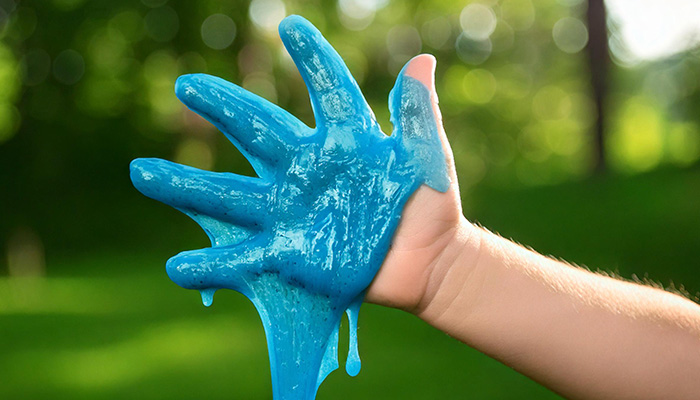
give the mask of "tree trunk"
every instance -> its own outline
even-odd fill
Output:
[[[605,114],[604,103],[607,92],[607,74],[610,58],[608,48],[608,40],[606,18],[606,12],[604,0],[588,0],[587,19],[589,38],[587,48],[595,108],[596,113],[594,127],[594,171],[600,174],[606,170],[605,146]]]

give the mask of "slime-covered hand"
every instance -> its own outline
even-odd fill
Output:
[[[293,15],[282,22],[278,31],[307,85],[316,119],[316,129],[311,129],[290,114],[263,99],[221,79],[199,74],[179,77],[175,91],[182,102],[217,126],[249,160],[259,177],[203,171],[157,159],[135,159],[131,165],[131,179],[141,193],[179,209],[200,224],[210,237],[213,247],[181,253],[167,261],[167,272],[171,279],[184,288],[200,290],[204,303],[210,305],[215,290],[225,288],[240,291],[254,303],[264,324],[270,358],[275,399],[312,399],[324,377],[338,366],[337,351],[338,329],[343,312],[348,311],[351,333],[351,348],[346,368],[352,376],[359,371],[356,338],[357,313],[365,291],[383,262],[407,199],[423,183],[441,192],[450,186],[443,149],[439,137],[429,89],[403,69],[389,98],[394,132],[390,137],[382,133],[358,86],[337,53],[308,21]]]

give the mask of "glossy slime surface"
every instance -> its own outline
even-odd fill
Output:
[[[450,184],[428,87],[401,71],[389,99],[394,131],[390,137],[382,133],[371,110],[343,61],[314,26],[300,16],[289,16],[279,26],[281,38],[307,85],[317,125],[313,130],[282,109],[253,94],[219,78],[201,74],[187,75],[178,78],[175,89],[178,98],[221,130],[252,164],[258,177],[204,171],[158,159],[135,159],[131,165],[131,178],[136,188],[147,196],[173,206],[195,220],[211,238],[212,248],[183,252],[167,261],[167,275],[183,288],[200,290],[204,304],[210,306],[215,290],[223,288],[239,291],[253,302],[263,322],[268,344],[274,399],[313,399],[322,380],[338,366],[338,329],[343,312],[347,312],[350,323],[350,348],[346,369],[353,376],[359,372],[360,362],[357,347],[357,317],[364,293],[383,262],[406,200],[423,183],[444,193]]]

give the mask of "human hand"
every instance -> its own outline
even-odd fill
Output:
[[[404,257],[394,254],[419,249],[418,258],[431,257],[436,243],[453,227],[459,206],[451,155],[440,123],[432,79],[435,59],[426,55],[414,58],[400,76],[393,94],[392,119],[397,128],[391,137],[383,134],[355,82],[334,50],[326,43],[314,43],[323,39],[310,24],[290,18],[282,32],[284,42],[308,84],[318,128],[312,130],[280,108],[221,79],[201,74],[182,76],[176,84],[176,93],[184,103],[219,127],[251,162],[260,178],[202,171],[157,159],[138,159],[132,163],[132,177],[137,188],[145,194],[182,210],[202,225],[212,240],[213,248],[183,253],[168,261],[168,273],[174,281],[186,288],[203,290],[220,286],[239,291],[246,275],[268,263],[287,265],[277,267],[286,279],[308,285],[325,294],[343,293],[345,297],[353,298],[366,288],[376,271],[365,271],[354,263],[371,264],[390,243],[392,223],[396,223],[401,207],[413,191],[424,181],[447,194],[422,187],[406,208],[387,268],[392,270]],[[449,165],[451,185],[445,173],[445,164]],[[310,273],[309,263],[317,272]]]
[[[442,142],[431,75],[416,67],[427,64],[434,68],[434,60],[427,55],[413,60],[400,74],[389,99],[395,130],[390,137],[381,132],[360,90],[339,56],[312,25],[300,17],[287,17],[280,26],[280,35],[307,85],[316,119],[316,129],[311,129],[280,108],[222,79],[200,74],[179,77],[175,93],[189,107],[217,126],[249,160],[259,177],[202,171],[157,159],[134,159],[130,173],[135,186],[144,194],[178,208],[199,223],[209,235],[213,247],[182,253],[168,260],[167,271],[172,280],[184,288],[200,290],[207,305],[218,287],[238,290],[253,301],[261,314],[270,346],[274,393],[311,393],[337,363],[337,329],[343,310],[354,310],[351,327],[364,292],[384,260],[406,201],[424,182],[433,189],[423,188],[402,226],[401,246],[427,246],[412,254],[428,259],[439,245],[432,235],[444,236],[450,230],[450,210],[458,207],[454,172],[447,148]],[[401,255],[389,263],[389,277],[406,275],[397,271],[403,259]],[[400,286],[385,285],[372,290],[378,300]],[[430,192],[448,190],[448,200]],[[307,372],[320,369],[318,380]],[[421,266],[414,263],[408,269],[418,271]],[[413,233],[419,227],[428,230]]]

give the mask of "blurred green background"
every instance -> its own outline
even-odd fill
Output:
[[[700,10],[693,0],[670,0],[659,4],[627,0],[607,1],[607,16],[600,0],[486,0],[482,1],[314,0],[199,0],[0,0],[0,398],[208,398],[266,399],[272,396],[263,330],[253,307],[239,294],[221,291],[212,308],[204,309],[197,293],[179,289],[163,273],[166,259],[180,251],[208,246],[205,234],[184,215],[140,195],[128,181],[128,162],[135,157],[160,157],[207,169],[253,174],[245,159],[212,127],[185,109],[174,96],[173,85],[177,75],[199,71],[221,76],[281,105],[310,125],[313,120],[304,85],[276,35],[276,25],[285,14],[300,13],[319,27],[348,63],[386,132],[391,130],[385,101],[398,71],[409,58],[424,51],[438,58],[437,83],[445,125],[455,153],[466,217],[542,252],[632,279],[647,279],[685,292],[694,299],[700,288],[700,48]],[[360,320],[360,346],[364,367],[356,379],[335,371],[320,389],[319,398],[446,399],[557,399],[550,391],[400,311],[365,305]]]

